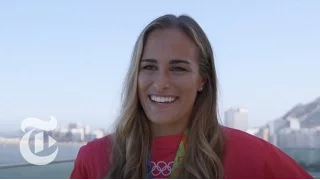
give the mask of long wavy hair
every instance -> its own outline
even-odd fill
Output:
[[[224,139],[222,127],[219,123],[218,119],[217,98],[217,79],[212,48],[208,39],[204,32],[195,20],[186,15],[177,16],[169,14],[157,18],[147,25],[138,38],[135,44],[129,69],[125,81],[122,97],[122,104],[120,114],[115,131],[111,136],[112,142],[112,146],[110,158],[110,163],[111,167],[106,178],[147,178],[147,158],[149,142],[152,136],[152,131],[150,127],[150,123],[139,101],[138,92],[138,78],[140,61],[144,48],[146,40],[151,31],[160,28],[177,28],[183,32],[191,39],[192,39],[198,48],[199,61],[199,71],[201,76],[205,78],[205,83],[202,91],[197,94],[191,117],[188,126],[190,133],[188,140],[188,145],[180,172],[179,178],[223,178],[223,173],[222,156],[224,144]]]

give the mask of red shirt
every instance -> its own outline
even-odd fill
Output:
[[[261,139],[241,131],[229,128],[225,128],[225,130],[227,137],[223,159],[224,173],[224,178],[229,179],[256,179],[265,178],[270,179],[274,178],[281,179],[294,179],[292,178],[306,179],[313,178],[291,158],[276,147],[269,143]],[[109,135],[103,138],[94,140],[80,148],[79,152],[74,164],[74,168],[70,178],[82,179],[87,178],[93,179],[100,178],[98,179],[105,178],[108,172],[110,166],[109,161],[110,146],[111,144]],[[168,178],[178,146],[183,135],[183,133],[175,135],[159,137],[154,140],[154,144],[151,150],[151,162],[153,169],[152,173],[154,178]]]

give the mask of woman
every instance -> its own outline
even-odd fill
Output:
[[[220,126],[218,121],[217,106],[217,80],[212,48],[206,35],[197,23],[191,17],[183,16],[166,15],[156,19],[147,26],[140,35],[135,45],[129,71],[125,82],[121,114],[115,132],[111,135],[90,142],[81,148],[77,158],[70,178],[313,178],[304,171],[296,162],[272,145],[260,139],[240,131]]]

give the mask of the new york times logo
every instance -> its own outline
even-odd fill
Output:
[[[50,117],[50,121],[45,121],[35,118],[28,118],[23,120],[21,124],[21,130],[26,134],[21,138],[20,143],[20,152],[24,159],[28,162],[35,165],[45,165],[51,163],[56,157],[58,152],[58,148],[52,153],[49,155],[43,156],[37,155],[35,154],[40,153],[45,150],[44,149],[45,140],[44,136],[57,127],[57,121],[54,117]],[[47,139],[48,145],[49,147],[53,146],[56,142],[49,134]],[[32,143],[29,141],[32,139],[31,135],[33,132],[37,132],[34,136],[34,142]],[[30,146],[32,144],[34,148],[34,152],[31,151]]]

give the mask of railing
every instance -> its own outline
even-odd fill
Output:
[[[23,164],[1,165],[0,166],[0,178],[3,179],[67,179],[69,178],[73,168],[74,160],[65,160],[61,161],[55,161],[47,165],[42,166],[38,166],[30,164],[25,163]],[[320,178],[320,172],[308,172],[315,178]]]
[[[320,172],[309,172],[311,176],[312,176],[316,179],[320,179]]]
[[[74,160],[63,160],[61,161],[55,161],[47,165],[39,166],[34,165],[25,163],[21,164],[1,165],[0,166],[0,178],[5,179],[68,179],[70,176],[74,164]]]

